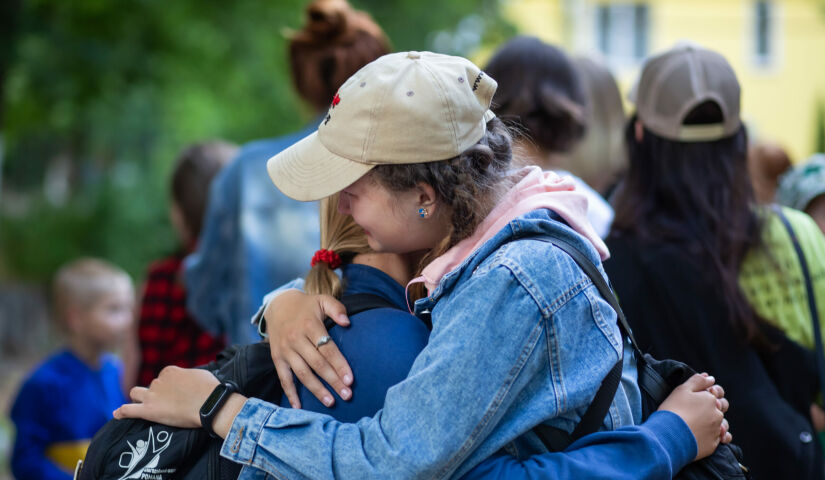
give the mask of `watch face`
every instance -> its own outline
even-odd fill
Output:
[[[202,406],[200,412],[203,415],[209,415],[213,410],[227,390],[227,386],[224,384],[220,384],[215,388],[207,399]]]

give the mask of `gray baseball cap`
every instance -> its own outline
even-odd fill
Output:
[[[713,141],[733,135],[740,127],[740,86],[735,73],[725,58],[717,53],[693,44],[683,44],[650,59],[645,63],[639,81],[630,93],[629,99],[636,104],[638,119],[648,129],[659,136],[672,140],[686,142]],[[720,107],[724,121],[718,124],[684,125],[684,119],[694,108],[707,101],[713,101]]]

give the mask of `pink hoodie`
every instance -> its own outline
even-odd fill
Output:
[[[460,265],[463,260],[501,230],[510,221],[531,211],[544,208],[556,212],[577,232],[591,242],[603,261],[609,257],[608,249],[586,218],[588,205],[585,195],[577,190],[573,180],[550,171],[543,171],[538,167],[527,167],[517,173],[525,175],[505,196],[476,229],[471,236],[463,240],[426,266],[420,276],[409,283],[419,282],[423,280],[429,294],[435,289],[445,275]]]

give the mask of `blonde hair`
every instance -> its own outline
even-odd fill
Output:
[[[60,323],[64,323],[67,312],[70,308],[89,308],[105,294],[113,292],[120,286],[127,285],[129,289],[133,288],[132,280],[124,270],[104,260],[93,258],[81,258],[64,265],[56,272],[53,283],[53,297],[55,313]]]
[[[351,216],[340,214],[337,209],[339,194],[335,194],[320,201],[320,248],[333,251],[342,259],[343,263],[350,263],[355,255],[372,252],[363,229],[355,223]],[[311,294],[328,294],[340,299],[343,289],[341,280],[327,262],[317,262],[310,270],[305,278],[305,292]]]

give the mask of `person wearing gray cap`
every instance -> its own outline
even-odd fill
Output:
[[[641,346],[655,356],[679,359],[700,370],[712,372],[725,386],[732,407],[727,416],[755,478],[819,479],[825,477],[821,447],[814,436],[809,411],[815,397],[816,371],[810,352],[774,326],[776,305],[758,301],[758,295],[770,288],[779,291],[787,278],[776,267],[756,268],[763,263],[755,256],[777,254],[765,239],[767,213],[756,208],[747,170],[747,132],[740,118],[740,87],[735,72],[723,56],[696,45],[681,45],[647,61],[631,97],[637,108],[626,129],[630,168],[615,197],[616,216],[607,243],[613,257],[604,264]],[[791,304],[799,311],[807,308],[805,301]]]

